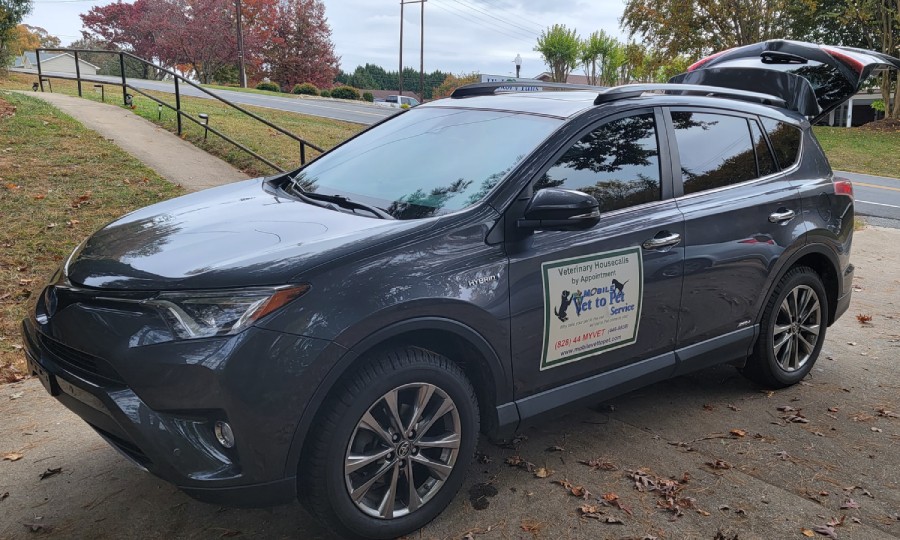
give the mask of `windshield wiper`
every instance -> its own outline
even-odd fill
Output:
[[[335,210],[334,205],[347,209],[353,210],[357,209],[366,211],[381,219],[396,219],[392,215],[377,207],[356,201],[341,195],[332,195],[320,194],[303,189],[299,183],[299,174],[291,179],[290,186],[292,190],[302,201],[319,206]],[[320,202],[330,203],[332,204],[319,204]]]

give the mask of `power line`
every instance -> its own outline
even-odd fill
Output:
[[[539,23],[533,20],[523,16],[521,14],[515,13],[514,16],[523,21],[533,25],[537,27],[543,32],[546,28],[548,26],[542,23]],[[510,13],[509,9],[499,8],[501,11],[505,11],[508,13]],[[487,4],[488,0],[482,0]]]
[[[506,32],[505,29],[498,28],[494,25],[479,18],[467,16],[467,14],[462,13],[452,6],[439,3],[438,0],[433,0],[435,6],[468,22],[477,24],[492,31],[520,41],[532,44],[534,43],[534,38],[527,38],[521,35],[516,35]]]
[[[455,2],[463,6],[486,15],[491,18],[496,20],[506,25],[526,32],[531,37],[537,38],[538,34],[534,29],[529,29],[496,16],[473,5],[461,0],[452,0]]]

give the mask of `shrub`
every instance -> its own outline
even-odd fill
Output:
[[[331,92],[331,97],[340,99],[355,100],[360,100],[360,95],[359,91],[355,88],[347,86],[340,86],[335,88]]]
[[[304,95],[309,95],[318,96],[319,92],[316,86],[310,83],[303,83],[295,85],[292,91],[293,94]]]
[[[256,89],[274,92],[281,92],[280,88],[278,84],[273,82],[267,82],[263,81],[256,85]]]
[[[371,102],[369,103],[374,102],[374,97],[372,93],[370,92],[367,92],[363,93],[362,98],[364,101]]]
[[[331,97],[331,91],[327,89],[323,89],[320,93],[320,96],[323,97]]]

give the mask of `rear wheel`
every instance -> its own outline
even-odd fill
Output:
[[[314,514],[328,526],[343,536],[359,538],[394,538],[417,530],[433,519],[448,505],[461,485],[475,448],[479,427],[477,403],[473,388],[459,367],[439,355],[417,348],[404,348],[379,355],[340,386],[326,405],[326,411],[311,433],[311,450],[298,471],[301,499]]]
[[[753,380],[768,386],[778,388],[795,384],[805,377],[815,364],[823,344],[827,327],[828,301],[820,276],[809,267],[797,267],[790,270],[779,282],[766,305],[761,325],[760,335],[743,373]]]

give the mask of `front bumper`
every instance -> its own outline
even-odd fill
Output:
[[[270,506],[296,500],[296,463],[288,463],[288,456],[298,422],[306,405],[298,389],[304,382],[305,369],[329,342],[253,328],[232,337],[185,342],[172,342],[127,350],[123,358],[102,358],[71,347],[41,331],[33,319],[25,319],[22,328],[29,369],[38,376],[48,392],[83,419],[122,454],[142,468],[174,484],[193,497],[207,502],[237,506]],[[236,446],[228,450],[217,443],[212,427],[217,420],[229,421],[235,433]]]

